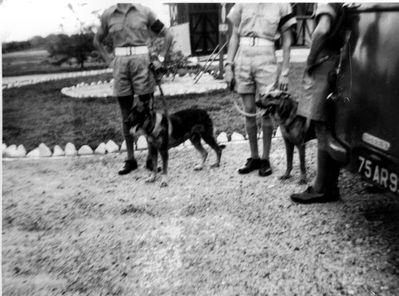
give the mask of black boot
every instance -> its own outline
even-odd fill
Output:
[[[241,174],[247,174],[251,172],[260,168],[260,159],[258,159],[248,158],[246,163],[244,167],[239,169],[238,168],[238,173]]]
[[[317,173],[316,178],[314,183],[315,187],[308,187],[304,192],[300,193],[293,194],[290,196],[293,201],[299,203],[307,204],[312,203],[321,203],[337,201],[339,198],[339,190],[337,186],[338,182],[339,168],[339,164],[330,157],[327,151],[322,150],[318,149],[317,162]]]
[[[261,159],[260,161],[259,176],[263,176],[262,177],[271,175],[272,174],[272,170],[270,166],[270,163],[268,159]]]
[[[290,196],[293,201],[299,203],[305,204],[316,203],[322,203],[338,201],[339,199],[339,191],[337,187],[335,188],[325,190],[325,192],[316,192],[310,185],[304,192],[300,193],[293,194]]]
[[[137,169],[138,166],[136,160],[134,159],[132,160],[126,160],[123,167],[118,172],[119,175],[123,175],[127,174],[136,169]]]

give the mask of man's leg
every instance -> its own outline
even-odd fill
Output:
[[[327,150],[327,135],[328,131],[324,122],[315,122],[316,134],[318,142],[316,175],[313,186],[307,188],[304,192],[297,194],[292,194],[291,199],[296,202],[301,203],[329,202],[338,200],[339,196],[338,187],[337,187],[339,171],[339,164],[334,161],[330,156]]]
[[[315,122],[316,135],[317,139],[317,169],[316,176],[314,181],[313,188],[315,192],[323,192],[326,186],[326,182],[328,181],[328,170],[329,170],[328,166],[330,158],[327,149],[327,144],[326,127],[324,123],[320,122]]]
[[[258,152],[257,127],[256,116],[252,117],[245,117],[246,130],[248,135],[249,140],[250,150],[251,157],[247,161],[244,167],[239,169],[238,172],[241,174],[246,174],[254,170],[259,169],[260,165],[259,153]],[[253,94],[242,94],[241,96],[244,105],[244,109],[246,113],[251,113],[256,114],[255,95]]]
[[[121,175],[127,174],[133,170],[137,169],[137,163],[134,156],[134,149],[133,145],[134,143],[134,139],[130,132],[130,126],[126,121],[128,117],[130,109],[132,108],[133,102],[133,96],[125,96],[121,97],[117,97],[118,101],[121,111],[122,119],[122,128],[124,139],[125,137],[127,152],[127,157],[124,165],[121,170],[117,173]]]
[[[263,153],[260,166],[259,173],[260,176],[267,176],[271,174],[272,172],[270,165],[269,155],[270,155],[271,144],[273,132],[273,122],[270,116],[263,116],[262,119],[263,144]]]

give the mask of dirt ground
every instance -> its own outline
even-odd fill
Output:
[[[343,172],[340,179],[342,200],[336,203],[316,205],[297,205],[290,201],[288,194],[306,188],[297,184],[299,178],[297,155],[292,179],[282,183],[277,177],[284,172],[285,158],[282,140],[278,138],[273,140],[271,157],[274,175],[263,179],[255,173],[245,176],[238,175],[236,169],[244,163],[248,150],[247,143],[228,145],[222,158],[222,168],[212,170],[208,167],[199,173],[192,170],[199,157],[193,149],[172,150],[170,154],[170,183],[168,188],[160,188],[158,184],[143,184],[148,172],[142,168],[126,176],[118,176],[116,172],[124,158],[122,154],[52,160],[23,160],[3,162],[3,220],[2,239],[3,295],[399,295],[399,198],[376,193],[368,193],[364,184],[347,172]],[[307,160],[315,159],[315,143],[309,143]],[[308,161],[309,179],[314,176],[315,163]],[[140,165],[144,164],[146,152],[137,154]],[[214,159],[214,155],[210,153],[209,165]]]

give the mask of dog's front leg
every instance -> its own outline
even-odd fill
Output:
[[[293,159],[294,145],[287,140],[285,138],[284,140],[286,151],[286,171],[280,178],[281,180],[285,180],[289,178],[290,178],[290,174],[292,169],[293,163]]]
[[[148,150],[149,158],[151,159],[152,163],[153,170],[151,171],[150,175],[146,180],[145,182],[147,183],[151,183],[155,182],[157,173],[157,169],[158,153],[158,149],[155,147],[151,145],[149,145]]]
[[[168,149],[166,148],[162,149],[160,149],[160,154],[162,159],[163,165],[163,167],[161,181],[160,187],[164,187],[168,186],[168,179],[167,175],[168,165]]]
[[[298,145],[299,158],[300,162],[300,166],[301,176],[299,182],[300,185],[305,184],[307,183],[306,170],[305,156],[306,154],[306,145],[305,143],[301,145]]]

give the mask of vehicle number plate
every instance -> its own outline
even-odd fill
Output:
[[[382,187],[394,193],[399,195],[399,183],[398,174],[389,169],[388,167],[381,163],[375,160],[370,159],[365,156],[360,155],[358,158],[358,173],[373,183]]]

